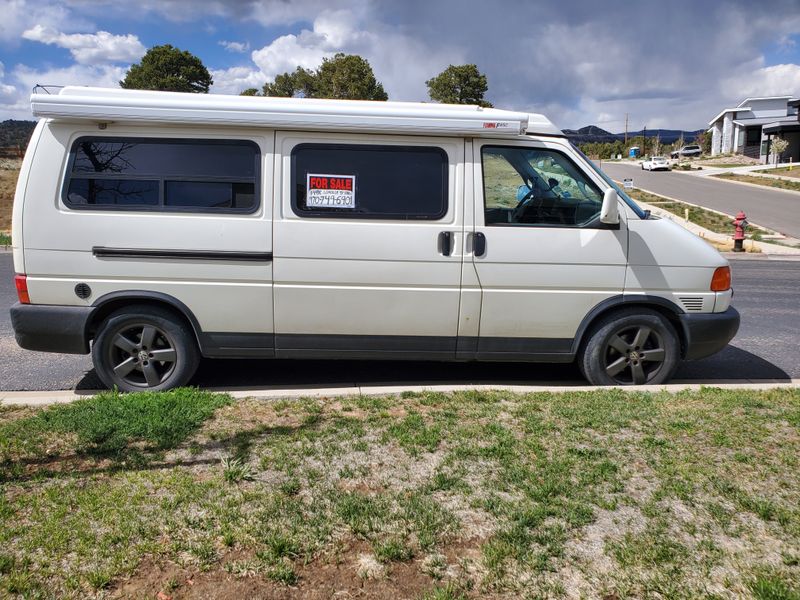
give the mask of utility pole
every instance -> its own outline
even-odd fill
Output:
[[[646,126],[645,124],[643,131],[643,142],[642,155],[645,156],[647,151],[647,145],[646,130]]]
[[[628,113],[626,113],[625,116],[625,127],[624,144],[626,148],[626,153],[627,151],[628,137]]]

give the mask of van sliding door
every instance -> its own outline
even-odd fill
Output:
[[[417,138],[379,135],[277,133],[276,146],[278,160],[274,215],[274,309],[277,357],[454,359],[458,322],[463,232],[463,141],[452,138]]]

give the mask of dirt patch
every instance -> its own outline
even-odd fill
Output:
[[[450,544],[446,553],[438,558],[443,566],[438,577],[428,575],[430,561],[429,557],[421,557],[405,562],[382,564],[375,559],[364,540],[350,540],[339,547],[337,553],[319,557],[305,565],[296,565],[297,581],[291,585],[274,582],[258,569],[240,571],[236,574],[231,573],[230,565],[250,563],[256,564],[254,555],[244,550],[235,550],[228,553],[210,570],[201,572],[150,557],[142,561],[134,573],[110,592],[113,598],[169,598],[173,600],[214,598],[224,600],[245,598],[260,599],[294,599],[327,600],[331,598],[416,598],[453,576],[463,582],[465,577],[469,577],[469,564],[477,555],[476,540]]]
[[[703,166],[714,167],[718,165],[739,165],[744,166],[761,164],[760,160],[745,156],[740,154],[725,156],[721,156],[717,158],[709,159],[704,159],[695,163]]]

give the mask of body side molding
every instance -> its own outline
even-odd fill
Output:
[[[140,249],[132,248],[115,248],[100,246],[93,246],[92,251],[93,256],[100,258],[139,258],[162,259],[203,260],[233,261],[244,262],[271,262],[273,257],[272,252],[217,251],[201,250]]]

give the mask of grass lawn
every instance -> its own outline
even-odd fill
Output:
[[[408,393],[400,397],[359,397],[263,402],[192,390],[123,396],[111,394],[49,409],[3,408],[0,412],[0,596],[54,597],[291,598],[371,597],[388,598],[580,597],[595,598],[725,598],[797,599],[800,595],[800,392],[791,389],[760,392],[706,389],[674,395],[608,391],[518,395],[504,392]]]
[[[800,178],[800,165],[795,164],[791,169],[788,167],[783,167],[767,169],[757,171],[758,173],[762,173],[782,176],[785,177]]]
[[[746,166],[750,163],[716,163],[710,162],[708,163],[702,163],[702,166],[709,168],[736,168]]]
[[[800,181],[796,182],[750,175],[741,175],[729,173],[724,173],[711,176],[734,181],[739,181],[763,186],[795,191],[800,191]],[[777,174],[774,170],[770,170],[770,174]]]
[[[641,190],[625,190],[633,199],[653,206],[671,213],[681,218],[685,218],[685,210],[689,208],[689,221],[716,233],[728,234],[732,235],[734,230],[730,217],[714,211],[682,202],[670,200],[662,196]],[[763,235],[769,235],[769,231],[750,225],[747,230],[748,238],[759,240]]]

